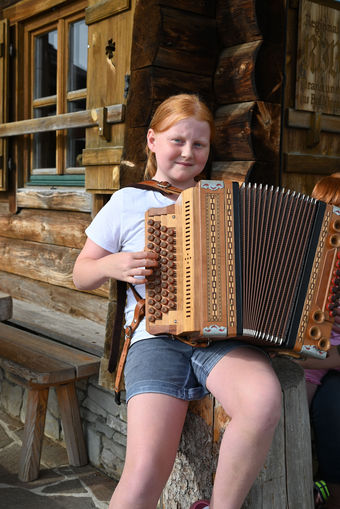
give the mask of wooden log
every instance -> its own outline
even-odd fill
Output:
[[[0,290],[10,295],[15,299],[41,306],[75,317],[88,319],[100,324],[106,324],[108,287],[105,297],[97,296],[90,293],[77,291],[59,286],[53,285],[27,277],[14,274],[8,272],[0,271]]]
[[[216,12],[217,26],[219,38],[223,46],[227,47],[260,39],[270,40],[274,42],[283,41],[284,35],[285,3],[280,0],[272,2],[268,2],[265,0],[231,0],[227,2],[218,0]]]
[[[279,159],[278,161],[268,163],[260,161],[219,161],[213,162],[210,177],[211,179],[220,180],[231,180],[239,182],[240,184],[244,182],[249,184],[249,182],[277,186],[279,185],[278,174]]]
[[[216,136],[214,160],[236,160],[249,161],[253,160],[264,161],[276,161],[279,153],[280,139],[280,125],[281,109],[279,104],[266,103],[260,101],[256,102],[249,102],[219,107],[215,113]]]
[[[301,368],[288,359],[274,359],[273,364],[282,386],[283,398],[282,416],[276,430],[273,442],[265,463],[247,497],[242,507],[246,509],[284,509],[288,507],[306,509],[313,507],[311,441],[308,409],[303,372]],[[220,442],[229,420],[219,404],[212,398],[208,397],[190,406],[174,468],[162,496],[161,507],[165,509],[186,509],[194,500],[210,498]]]
[[[126,113],[126,123],[127,127],[139,127],[148,126],[152,116],[157,106],[170,95],[181,93],[196,93],[199,91],[200,96],[211,106],[213,94],[211,77],[196,75],[186,72],[165,69],[160,67],[153,66],[133,72],[131,76],[130,90]],[[122,157],[125,159],[125,149]],[[148,97],[147,102],[144,97]]]
[[[39,188],[28,187],[30,188],[21,188],[17,189],[17,207],[62,210],[66,210],[84,212],[91,212],[92,196],[84,190]]]
[[[75,261],[80,251],[75,249],[14,239],[7,239],[0,236],[0,270],[52,284],[76,290],[72,278],[72,274]],[[100,288],[93,291],[96,295],[105,295],[106,291]]]
[[[81,249],[84,244],[86,239],[85,230],[91,220],[90,214],[86,213],[32,209],[24,209],[15,215],[0,215],[0,236],[57,245],[62,246]]]
[[[156,3],[165,7],[170,7],[193,13],[199,14],[203,16],[214,18],[215,16],[215,7],[217,2],[214,0],[205,1],[207,0],[160,0]]]
[[[264,44],[262,40],[258,40],[224,49],[220,55],[215,75],[214,86],[217,104],[227,104],[258,100],[280,103],[282,81],[283,49],[281,45],[275,44]]]
[[[178,9],[161,5],[158,0],[146,0],[137,3],[135,14],[133,35],[135,42],[132,47],[131,64],[131,69],[134,70],[153,65],[169,69],[189,72],[197,74],[199,69],[200,74],[209,76],[213,74],[216,62],[217,50],[216,25],[215,20],[205,16],[201,16]]]
[[[239,182],[240,184],[249,180],[250,175],[256,161],[217,161],[213,162],[210,177],[213,180],[230,180]]]

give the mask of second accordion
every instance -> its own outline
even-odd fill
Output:
[[[288,190],[253,184],[240,186],[232,181],[201,180],[194,188],[184,190],[175,204],[159,209],[150,209],[146,214],[146,249],[159,253],[159,265],[146,284],[146,330],[152,334],[168,334],[186,338],[195,342],[239,338],[246,342],[275,348],[292,355],[324,358],[330,345],[329,338],[340,295],[340,208]]]

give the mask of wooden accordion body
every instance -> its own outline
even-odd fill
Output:
[[[197,342],[230,338],[239,338],[247,342],[279,349],[289,355],[324,358],[329,347],[329,339],[336,305],[339,298],[340,234],[340,209],[303,195],[282,189],[251,185],[239,187],[236,182],[203,180],[195,187],[183,191],[176,203],[161,209],[150,209],[146,214],[146,249],[159,253],[159,267],[146,284],[146,328],[149,333],[183,336]]]

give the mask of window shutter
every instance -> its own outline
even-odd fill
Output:
[[[6,123],[8,120],[8,73],[9,51],[9,39],[8,21],[6,20],[0,20],[0,123]],[[7,152],[8,146],[8,140],[5,138],[0,138],[0,191],[3,191],[7,189],[7,164],[8,156]]]

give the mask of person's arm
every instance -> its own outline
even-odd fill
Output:
[[[88,238],[83,248],[76,261],[73,272],[73,280],[76,287],[81,290],[92,290],[99,287],[110,278],[118,279],[124,281],[134,284],[141,284],[146,282],[145,277],[152,274],[152,268],[158,265],[157,260],[157,256],[155,253],[143,251],[134,253],[132,252],[125,252],[111,253],[97,245],[92,240]]]

